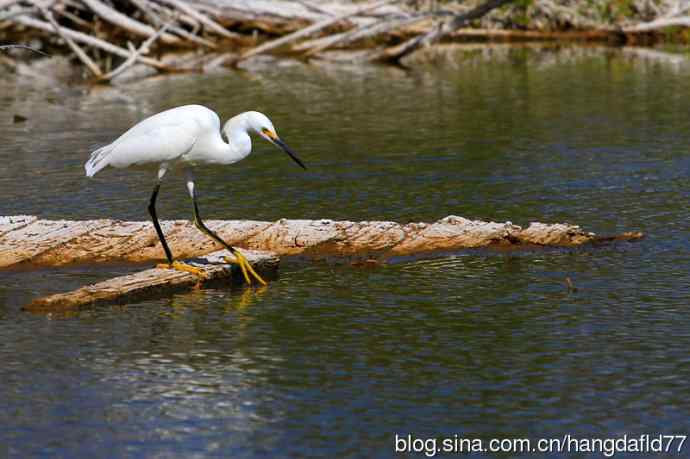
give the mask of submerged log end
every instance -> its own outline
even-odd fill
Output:
[[[646,237],[645,233],[638,231],[632,231],[610,236],[596,236],[590,241],[594,244],[606,244],[611,242],[622,241],[636,241],[642,239]]]
[[[538,222],[532,222],[527,228],[519,232],[516,236],[520,243],[549,246],[559,246],[564,247],[581,245],[592,241],[597,236],[593,233],[584,231],[580,226],[567,224],[546,224]]]
[[[644,233],[637,231],[627,232],[611,236],[600,236],[594,233],[585,231],[577,225],[563,224],[545,224],[537,222],[532,222],[529,227],[519,232],[516,236],[518,242],[524,244],[530,244],[542,246],[565,247],[569,247],[582,246],[586,244],[602,244],[619,241],[634,241],[642,239],[645,237]]]
[[[185,261],[204,270],[207,277],[205,279],[191,273],[161,268],[153,268],[86,286],[70,292],[56,294],[37,299],[22,309],[33,312],[60,312],[76,310],[85,306],[104,304],[119,304],[138,300],[159,298],[177,292],[222,283],[238,284],[245,281],[238,265],[229,264],[224,261],[225,256],[231,257],[227,251],[223,250],[198,259]],[[270,279],[276,277],[279,263],[279,257],[271,252],[249,251],[244,250],[243,254],[258,273]]]

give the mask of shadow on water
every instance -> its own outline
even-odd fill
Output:
[[[1,193],[0,214],[36,214],[45,218],[104,218],[145,219],[152,178],[141,172],[109,171],[89,181],[83,178],[82,165],[91,147],[108,142],[142,117],[171,106],[195,102],[214,107],[225,117],[249,108],[268,112],[280,133],[311,167],[305,174],[270,146],[257,141],[255,154],[236,166],[199,171],[201,206],[208,218],[325,218],[363,220],[430,221],[452,214],[515,223],[566,221],[603,234],[640,229],[650,236],[641,242],[580,250],[511,252],[472,251],[424,260],[407,259],[373,269],[354,268],[344,264],[287,262],[277,280],[264,290],[207,290],[123,306],[88,309],[67,318],[21,314],[23,301],[127,272],[132,267],[76,267],[0,274],[0,440],[14,456],[147,456],[186,457],[211,454],[236,457],[288,456],[391,457],[395,433],[421,436],[548,437],[683,432],[688,430],[686,389],[690,330],[686,308],[690,285],[687,234],[690,160],[688,154],[690,70],[682,65],[637,60],[606,50],[571,48],[560,50],[477,51],[416,64],[410,72],[378,67],[354,69],[328,65],[280,64],[253,72],[147,80],[127,87],[84,92],[78,89],[44,91],[32,81],[0,81],[2,113],[25,115],[25,123],[0,122]],[[162,188],[159,214],[164,218],[189,218],[183,181],[173,176]]]

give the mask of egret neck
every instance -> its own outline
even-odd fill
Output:
[[[248,111],[235,116],[228,120],[223,127],[222,131],[225,136],[228,143],[223,142],[225,145],[224,159],[223,163],[230,164],[237,162],[245,158],[251,153],[252,147],[251,137],[249,133],[252,129],[247,115]]]

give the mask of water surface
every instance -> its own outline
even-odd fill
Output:
[[[160,300],[87,310],[64,317],[26,314],[19,307],[35,297],[72,288],[133,269],[127,266],[76,267],[0,273],[0,444],[11,457],[201,457],[392,457],[395,434],[423,436],[513,437],[600,436],[689,432],[690,333],[688,240],[690,167],[689,66],[634,60],[610,49],[573,53],[515,50],[500,58],[459,57],[454,64],[434,62],[408,72],[386,67],[358,68],[281,63],[231,75],[187,75],[148,80],[117,89],[56,88],[31,79],[4,77],[0,86],[0,163],[0,215],[34,214],[44,218],[116,218],[144,220],[154,177],[143,171],[107,171],[88,181],[81,166],[92,148],[108,142],[143,117],[178,104],[202,103],[218,111],[223,119],[248,108],[267,112],[281,134],[310,167],[306,173],[266,142],[255,141],[255,154],[235,166],[197,171],[201,208],[207,218],[323,218],[361,220],[432,221],[450,214],[525,225],[532,221],[576,223],[601,234],[640,229],[649,235],[643,242],[599,248],[518,253],[462,252],[431,260],[413,260],[375,269],[291,262],[283,265],[280,278],[264,290],[204,290]],[[188,218],[191,210],[182,179],[172,176],[164,184],[159,201],[160,218]],[[13,113],[29,118],[13,125]],[[565,278],[570,278],[577,290],[567,290]]]

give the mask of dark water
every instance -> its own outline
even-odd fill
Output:
[[[36,296],[66,290],[129,270],[130,266],[65,268],[27,272],[0,272],[0,453],[14,457],[389,457],[395,455],[395,434],[423,437],[532,438],[690,433],[690,268],[688,239],[690,184],[690,66],[632,59],[612,51],[561,53],[517,50],[489,60],[475,56],[405,72],[398,69],[279,65],[233,75],[185,76],[143,82],[120,89],[59,89],[28,79],[0,85],[0,193],[0,215],[35,214],[45,218],[147,218],[146,204],[153,182],[149,173],[111,170],[90,181],[83,177],[82,165],[91,147],[108,142],[140,118],[171,106],[199,102],[220,111],[222,118],[250,108],[269,113],[279,132],[311,167],[305,174],[272,146],[256,142],[254,155],[233,167],[198,172],[202,207],[209,218],[314,218],[431,221],[450,214],[515,223],[568,221],[602,234],[641,229],[650,236],[641,242],[594,249],[501,254],[474,252],[365,270],[338,265],[285,263],[280,278],[264,290],[207,290],[151,302],[87,310],[64,318],[21,313],[20,306]],[[190,210],[182,181],[174,176],[162,188],[159,214],[164,218],[187,218]],[[11,124],[14,113],[29,117],[25,123]],[[578,290],[568,291],[564,278],[569,277]],[[681,453],[670,457],[690,456],[690,442]]]

